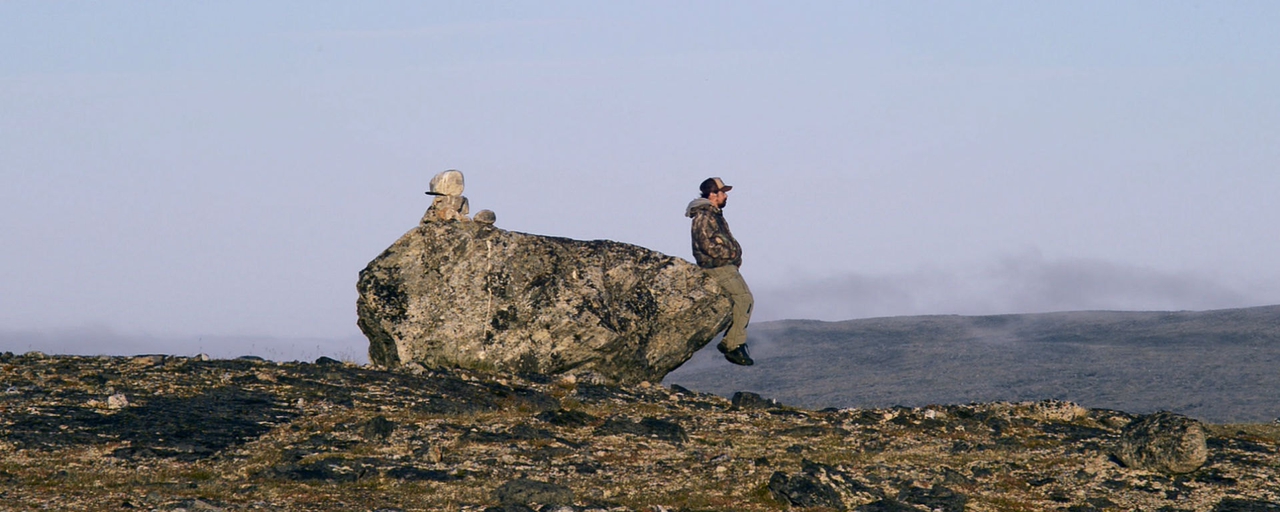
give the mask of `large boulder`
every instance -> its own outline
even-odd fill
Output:
[[[511,232],[486,224],[467,221],[424,222],[403,236],[359,273],[358,325],[370,341],[369,355],[372,362],[390,368],[415,361],[428,367],[449,366],[549,374],[595,374],[617,383],[657,382],[688,359],[729,324],[731,303],[708,273],[688,262],[637,246],[604,240],[584,241]]]

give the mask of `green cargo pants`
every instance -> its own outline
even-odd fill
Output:
[[[731,300],[732,306],[732,317],[731,322],[720,344],[724,350],[731,351],[744,344],[746,340],[746,329],[749,323],[754,303],[753,295],[739,272],[737,267],[732,264],[706,270],[714,278]]]

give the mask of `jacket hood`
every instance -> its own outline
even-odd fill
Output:
[[[695,199],[688,204],[685,215],[691,218],[700,210],[706,209],[712,212],[719,210],[711,202],[709,199],[700,197]]]

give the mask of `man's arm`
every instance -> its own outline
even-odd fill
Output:
[[[693,221],[693,242],[698,250],[713,259],[716,266],[728,264],[740,264],[740,250],[729,234],[726,229],[722,229],[714,215],[696,215]]]

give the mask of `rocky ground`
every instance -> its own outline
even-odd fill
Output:
[[[1280,511],[1280,425],[1209,425],[1208,463],[1187,474],[1166,474],[1124,467],[1110,454],[1122,430],[1135,417],[1118,411],[1084,409],[1065,402],[998,403],[881,409],[801,410],[744,393],[729,399],[676,387],[648,385],[613,387],[582,380],[412,368],[388,372],[322,358],[314,364],[156,356],[124,357],[58,357],[0,354],[0,508],[7,510],[341,510],[586,511],[769,510],[956,511],[1121,510]]]

